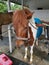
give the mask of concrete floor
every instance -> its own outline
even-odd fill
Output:
[[[33,63],[29,65],[49,65],[49,55],[47,55],[47,53],[48,49],[46,44],[42,43],[44,41],[38,41],[40,42],[38,47],[35,46],[34,49],[34,54]],[[12,54],[10,54],[12,56],[16,58],[25,62],[29,63],[30,54],[28,50],[28,57],[27,61],[25,61],[23,60],[24,54],[24,49],[25,47],[24,46],[19,49],[15,48],[15,49]],[[8,37],[4,37],[2,41],[0,39],[0,52],[3,52],[8,54],[7,52],[9,49],[9,48],[8,44],[9,46],[8,41]],[[13,40],[12,41],[14,44]],[[14,39],[13,37],[12,39]],[[30,49],[29,47],[28,49]],[[49,44],[48,43],[48,45],[49,45]]]

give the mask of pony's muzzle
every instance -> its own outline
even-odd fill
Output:
[[[20,46],[24,45],[24,41],[20,40],[17,40],[16,43],[16,47],[22,47]]]

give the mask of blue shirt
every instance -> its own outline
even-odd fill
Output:
[[[39,38],[42,33],[43,29],[42,25],[41,27],[40,25],[37,30],[36,38]],[[35,22],[35,24],[42,24],[41,20],[38,18],[34,18]]]

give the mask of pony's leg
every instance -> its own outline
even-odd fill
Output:
[[[34,43],[33,45],[29,47],[31,48],[30,51],[31,54],[30,59],[30,63],[34,62],[33,61],[33,51]]]
[[[27,57],[27,51],[28,49],[26,45],[25,50],[25,54],[24,58],[26,61]]]
[[[36,46],[38,46],[38,37],[36,40]]]

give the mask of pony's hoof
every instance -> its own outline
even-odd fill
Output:
[[[30,62],[28,63],[32,64],[33,63],[33,59],[30,59]]]
[[[34,61],[30,61],[29,64],[32,64],[33,62]]]
[[[27,61],[27,58],[24,57],[24,61]]]
[[[36,43],[36,46],[38,46],[38,43]]]

